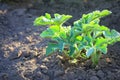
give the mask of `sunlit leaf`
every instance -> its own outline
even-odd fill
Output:
[[[71,15],[63,15],[65,14],[62,15],[58,14],[54,14],[54,18],[51,18],[51,15],[47,13],[46,12],[45,16],[41,16],[35,19],[34,24],[35,26],[46,25],[61,25],[72,17]]]
[[[94,53],[94,48],[92,47],[93,48],[87,49],[86,56],[89,57],[93,54],[91,53]]]
[[[113,29],[114,30],[108,31],[106,31],[103,33],[106,38],[113,38],[120,37],[120,33]]]
[[[107,53],[107,44],[104,44],[104,45],[96,47],[97,49],[98,50],[105,54]]]
[[[74,54],[75,48],[76,47],[70,46],[70,51],[69,56],[72,56]]]
[[[46,49],[46,54],[47,56],[51,54],[56,50],[58,49],[58,44],[53,43],[49,43],[47,48]]]
[[[50,29],[48,27],[48,29],[44,31],[39,35],[43,38],[52,38],[52,37],[54,34],[54,32]]]
[[[46,18],[51,19],[51,15],[48,13],[46,13],[45,16]]]

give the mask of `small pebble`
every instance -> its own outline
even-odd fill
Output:
[[[92,76],[91,78],[90,76],[90,80],[98,80],[100,79],[96,76]]]
[[[56,77],[64,75],[64,71],[59,70],[54,72],[54,76]]]
[[[104,76],[104,74],[102,70],[100,70],[96,73],[98,77],[103,78]]]
[[[42,65],[40,67],[42,71],[42,73],[46,74],[48,72],[48,68],[46,66]]]

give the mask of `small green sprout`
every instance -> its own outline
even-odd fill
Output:
[[[82,18],[81,18],[73,23],[73,26],[63,26],[63,24],[73,16],[69,15],[66,15],[54,14],[54,18],[52,18],[50,14],[46,13],[45,16],[41,16],[35,19],[34,24],[36,26],[50,26],[39,35],[43,38],[49,38],[54,42],[49,42],[47,47],[46,50],[46,54],[47,56],[52,54],[53,52],[58,51],[61,53],[62,53],[67,57],[71,58],[75,61],[72,62],[76,62],[78,58],[87,58],[87,59],[91,58],[93,65],[97,65],[100,58],[102,54],[106,54],[107,52],[107,47],[109,44],[113,44],[116,42],[120,41],[120,33],[113,29],[111,31],[108,27],[99,24],[101,18],[110,14],[111,14],[111,12],[107,10],[102,10],[104,11],[95,11],[91,13],[85,14],[83,14]]]

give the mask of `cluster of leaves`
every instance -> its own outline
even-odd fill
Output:
[[[41,26],[39,25],[46,26],[50,26],[39,35],[43,38],[49,38],[54,41],[49,43],[46,49],[46,55],[49,55],[56,51],[60,51],[59,52],[64,54],[68,57],[73,58],[71,59],[84,58],[91,58],[94,65],[97,65],[100,57],[102,54],[106,54],[107,52],[107,47],[109,44],[113,44],[118,41],[120,41],[120,33],[113,29],[111,31],[108,27],[101,25],[99,25],[100,19],[101,18],[110,14],[111,14],[111,12],[107,10],[102,10],[104,11],[95,11],[91,13],[85,14],[83,14],[82,18],[81,18],[73,23],[73,26],[63,26],[63,24],[73,16],[69,15],[66,15],[54,14],[54,18],[52,18],[50,14],[46,13],[45,16],[41,16],[35,19],[34,24],[36,26]]]

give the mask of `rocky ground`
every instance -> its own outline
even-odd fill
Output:
[[[109,16],[102,19],[101,24],[103,24],[107,26],[112,29],[114,28],[115,29],[120,32],[120,1],[118,0],[94,0],[92,1],[76,3],[69,3],[69,4],[61,2],[55,3],[46,4],[42,3],[32,5],[29,3],[16,3],[11,5],[9,4],[4,3],[0,3],[0,80],[119,80],[120,78],[120,43],[117,43],[108,47],[108,54],[104,56],[100,59],[99,65],[95,68],[92,68],[89,60],[84,63],[80,63],[76,65],[72,65],[63,63],[59,60],[56,54],[53,55],[48,57],[45,56],[45,49],[46,45],[49,40],[44,39],[40,38],[39,34],[46,28],[42,27],[37,27],[33,26],[33,22],[35,18],[47,12],[53,14],[53,13],[68,14],[73,15],[73,18],[66,23],[67,25],[72,24],[73,21],[79,19],[83,13],[87,13],[96,10],[110,9],[113,13]]]

